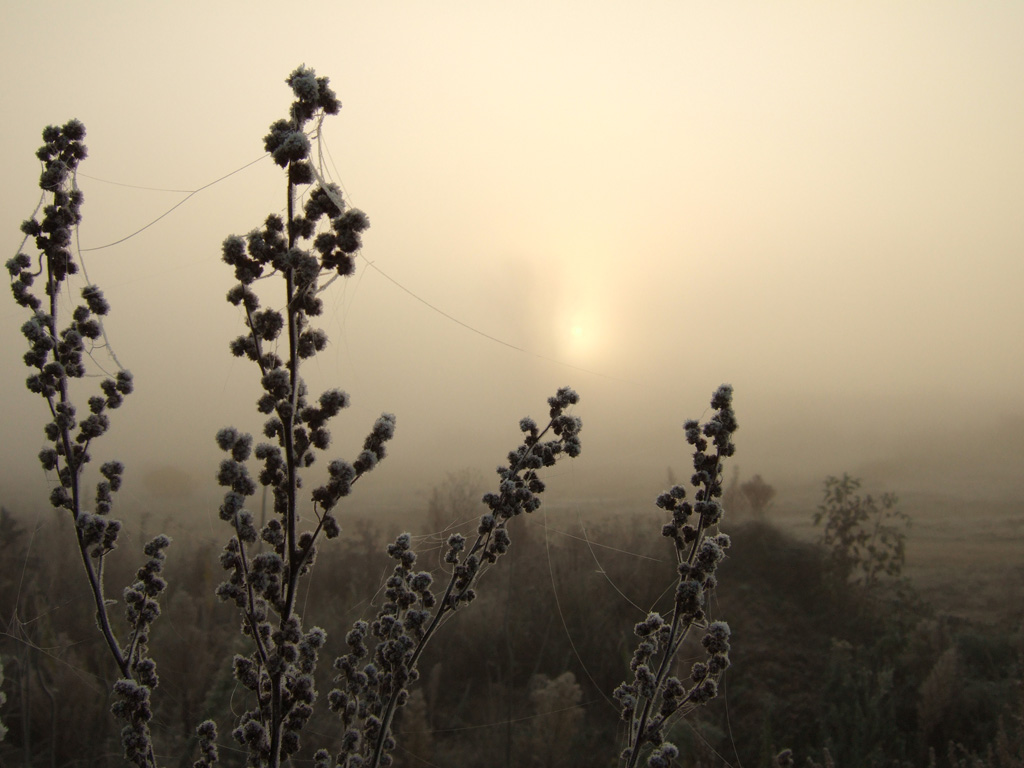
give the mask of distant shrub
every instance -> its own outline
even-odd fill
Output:
[[[531,681],[529,697],[536,716],[532,719],[528,742],[523,746],[532,757],[532,764],[540,768],[554,768],[567,762],[570,750],[574,748],[584,710],[578,707],[582,699],[582,690],[572,672],[565,672],[554,679],[542,674],[535,675]]]
[[[841,478],[830,476],[825,480],[823,502],[813,517],[815,525],[825,522],[821,540],[828,550],[830,570],[838,582],[851,581],[870,588],[878,584],[881,577],[897,578],[901,575],[905,560],[906,529],[910,523],[909,517],[898,508],[898,499],[893,493],[883,493],[879,499],[859,494],[861,480],[844,474]]]
[[[749,505],[751,511],[756,519],[763,519],[766,509],[776,494],[776,489],[764,481],[760,474],[755,474],[751,479],[741,484],[739,488]]]

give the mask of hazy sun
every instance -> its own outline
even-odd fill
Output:
[[[609,289],[596,277],[592,275],[588,277],[575,277],[567,283],[567,289],[560,297],[553,319],[555,324],[553,337],[558,343],[557,357],[567,364],[585,368],[600,367],[603,359],[609,352],[610,335],[615,329],[609,323],[608,303],[605,299]]]
[[[562,353],[565,357],[565,362],[581,365],[593,364],[599,352],[598,329],[594,318],[576,312],[573,316],[566,318],[562,333],[564,347]]]

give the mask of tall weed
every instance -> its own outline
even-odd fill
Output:
[[[287,207],[284,217],[272,213],[259,230],[225,239],[221,255],[238,280],[226,298],[244,313],[245,330],[229,344],[233,355],[251,360],[263,390],[255,406],[263,421],[261,441],[235,426],[222,427],[214,438],[224,454],[215,476],[225,491],[219,513],[229,536],[219,559],[227,575],[215,593],[238,610],[244,649],[232,659],[234,682],[247,693],[231,734],[251,766],[278,766],[301,753],[301,736],[318,700],[316,670],[328,636],[320,626],[305,627],[297,597],[326,541],[342,533],[336,515],[357,482],[385,459],[396,429],[396,416],[385,412],[370,426],[361,451],[351,460],[327,458],[326,481],[307,491],[302,476],[331,446],[330,424],[350,402],[347,393],[333,388],[312,397],[301,375],[304,364],[327,346],[327,335],[312,323],[324,308],[320,294],[336,277],[351,276],[369,218],[346,204],[339,187],[321,178],[310,160],[310,130],[341,107],[327,79],[302,66],[286,79],[294,98],[286,116],[272,124],[263,146],[285,175]],[[40,463],[58,478],[49,502],[70,516],[98,627],[117,676],[112,711],[124,721],[120,740],[125,759],[141,768],[155,768],[152,697],[160,682],[148,645],[166,585],[162,574],[170,539],[161,534],[143,547],[147,558],[123,593],[124,616],[112,617],[104,580],[106,560],[116,546],[121,524],[110,516],[125,466],[113,459],[100,465],[94,493],[87,492],[85,472],[95,446],[133,386],[132,374],[121,369],[90,394],[85,359],[104,336],[102,319],[111,309],[97,286],[86,285],[69,318],[61,317],[62,298],[78,269],[72,244],[84,201],[74,176],[86,154],[84,126],[75,120],[43,131],[41,212],[21,227],[38,251],[34,257],[21,251],[7,263],[15,301],[32,313],[21,329],[29,343],[27,389],[43,398],[48,414]],[[355,621],[344,638],[347,650],[334,660],[334,685],[325,698],[340,727],[332,746],[312,753],[317,768],[391,765],[398,713],[405,708],[407,725],[428,722],[423,693],[412,694],[424,649],[456,613],[473,603],[481,576],[510,550],[512,521],[541,507],[542,471],[581,453],[578,394],[564,386],[548,399],[546,418],[520,420],[521,440],[498,469],[497,487],[484,495],[474,536],[452,533],[446,540],[441,570],[422,570],[411,534],[401,533],[386,549],[393,563],[376,616]],[[679,751],[664,738],[669,722],[716,696],[718,679],[729,664],[729,628],[709,617],[707,597],[730,540],[720,530],[723,463],[735,451],[731,387],[722,386],[711,399],[715,414],[707,423],[686,422],[686,439],[694,447],[693,504],[677,484],[656,501],[671,517],[662,532],[674,546],[677,582],[672,612],[665,618],[654,612],[634,628],[640,640],[631,665],[633,678],[614,693],[627,723],[623,764],[670,765]],[[552,764],[571,746],[578,730],[580,689],[569,673],[555,679],[538,677],[531,700],[541,715],[556,707],[558,718],[536,723],[529,740],[542,764]],[[224,745],[212,719],[196,727],[197,767],[213,768]],[[707,658],[692,665],[685,681],[674,671],[681,648],[698,632]],[[248,506],[261,484],[272,498],[272,515],[258,526]],[[281,293],[265,308],[255,286],[264,279]],[[417,753],[432,750],[430,738],[415,739]],[[81,418],[75,404],[85,396],[89,414]],[[434,664],[436,670],[459,666],[455,658]]]

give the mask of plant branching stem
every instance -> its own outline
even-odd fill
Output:
[[[450,600],[457,580],[457,573],[453,570],[437,611],[414,650],[408,663],[409,669],[416,669],[419,658],[427,644],[446,616],[455,610]],[[397,686],[389,697],[382,720],[381,729],[376,742],[370,768],[379,768],[384,752],[384,747],[397,707],[397,702],[401,689]],[[480,533],[473,545],[466,554],[466,559],[483,549],[498,528],[507,527],[507,518],[486,533]],[[483,570],[483,563],[462,590],[463,594],[472,587]],[[531,447],[539,442],[551,428],[553,422],[549,422],[542,432],[532,439]],[[519,472],[529,452],[523,455],[512,469],[513,476]]]
[[[67,480],[70,485],[72,504],[71,512],[75,526],[76,540],[97,612],[97,620],[105,641],[118,668],[123,677],[130,678],[130,665],[114,635],[108,616],[102,582],[91,560],[81,529],[77,525],[81,511],[80,478],[81,467],[76,462],[69,430],[62,419],[58,418],[58,410],[54,405],[52,397],[47,397],[48,405],[55,424],[59,425],[61,442],[63,447]],[[50,298],[49,331],[54,351],[58,349],[57,316],[57,304],[58,292],[53,275],[52,262],[47,258],[48,292]],[[60,377],[60,410],[66,413],[70,403],[66,377]],[[62,474],[58,465],[58,478]]]
[[[640,757],[641,748],[644,739],[643,735],[655,703],[671,668],[672,661],[694,625],[692,618],[683,628],[679,603],[675,602],[673,607],[670,632],[654,683],[654,695],[645,701],[639,720],[635,720],[631,725],[631,749],[625,768],[635,768]],[[706,529],[705,521],[702,516],[698,523],[697,532],[685,561],[688,565],[692,565]],[[704,484],[704,492],[709,500],[715,479]],[[716,456],[712,478],[716,477],[721,456]],[[675,712],[688,701],[693,689],[681,702]]]

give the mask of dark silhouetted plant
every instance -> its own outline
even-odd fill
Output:
[[[480,518],[473,544],[460,533],[450,535],[444,560],[450,566],[444,590],[432,591],[433,577],[428,571],[413,570],[417,559],[409,533],[400,534],[387,552],[397,562],[386,584],[385,601],[374,622],[357,621],[345,639],[352,650],[335,661],[338,685],[329,695],[330,708],[339,714],[346,730],[336,764],[345,768],[390,765],[395,742],[390,731],[394,713],[408,701],[408,685],[418,679],[417,661],[437,630],[459,609],[476,599],[475,583],[511,546],[508,524],[520,514],[538,510],[545,485],[538,475],[540,468],[553,466],[560,456],[579,456],[581,421],[564,412],[580,399],[570,388],[562,388],[548,400],[550,420],[542,430],[531,417],[520,420],[520,430],[526,435],[522,444],[508,455],[508,464],[497,468],[500,481],[497,493],[486,493],[482,499],[488,510]],[[321,765],[329,765],[329,754],[322,752],[317,754]]]
[[[262,442],[230,425],[215,434],[224,454],[216,478],[226,490],[219,512],[231,535],[219,559],[228,576],[215,592],[238,608],[247,651],[233,656],[233,675],[248,694],[232,736],[246,750],[248,765],[278,767],[299,753],[301,731],[313,716],[317,695],[314,672],[328,636],[320,627],[305,628],[296,605],[300,582],[314,567],[318,545],[341,534],[335,511],[357,481],[385,458],[396,417],[385,412],[373,424],[357,457],[328,461],[325,482],[303,493],[303,474],[330,445],[329,422],[350,402],[347,393],[331,388],[311,401],[300,367],[325,347],[327,335],[310,323],[323,309],[321,280],[351,275],[368,218],[345,203],[339,188],[321,178],[310,161],[309,125],[341,108],[326,79],[301,66],[286,79],[295,97],[287,117],[272,124],[264,148],[286,173],[287,205],[285,216],[270,215],[260,230],[225,239],[221,253],[239,281],[226,297],[244,313],[246,331],[229,344],[232,353],[255,364],[263,391],[255,405],[265,419]],[[98,287],[87,284],[68,320],[57,317],[68,276],[78,271],[71,248],[83,198],[75,183],[76,166],[86,155],[84,126],[75,121],[44,130],[41,220],[35,217],[21,227],[39,251],[35,258],[21,252],[7,263],[15,300],[33,313],[22,329],[29,342],[27,387],[46,401],[50,416],[39,461],[58,478],[49,501],[70,514],[101,632],[118,673],[112,710],[123,719],[122,742],[125,758],[143,768],[156,768],[150,699],[159,679],[147,646],[166,583],[161,575],[169,539],[161,534],[143,548],[148,559],[124,593],[125,617],[120,629],[111,619],[103,585],[105,559],[115,547],[121,524],[108,516],[124,470],[118,461],[102,463],[91,506],[82,488],[91,447],[109,428],[109,415],[132,390],[132,375],[123,370],[99,383],[99,393],[87,398],[90,414],[79,421],[71,393],[87,372],[83,356],[97,346],[108,305]],[[411,534],[402,533],[386,549],[395,565],[383,588],[384,601],[373,620],[357,620],[344,638],[349,650],[334,661],[335,679],[326,702],[343,726],[334,750],[318,749],[312,759],[316,767],[362,768],[391,765],[396,715],[407,705],[423,651],[452,616],[474,600],[479,578],[510,550],[512,521],[541,507],[542,470],[581,453],[581,420],[570,413],[580,397],[566,386],[549,399],[547,421],[520,420],[521,441],[497,470],[497,488],[484,496],[474,538],[453,532],[447,539],[441,576],[418,568]],[[729,539],[719,531],[722,461],[734,453],[731,388],[723,385],[711,399],[715,414],[706,424],[685,423],[687,441],[694,446],[694,504],[677,484],[656,502],[673,516],[662,532],[675,544],[678,577],[673,610],[667,620],[653,613],[635,629],[641,640],[632,663],[635,679],[615,692],[629,726],[625,762],[633,767],[646,749],[650,766],[669,765],[678,751],[663,738],[666,722],[715,696],[717,679],[728,665],[729,628],[707,618],[707,598]],[[671,673],[678,652],[694,630],[702,630],[707,660],[693,664],[687,684]],[[219,761],[217,727],[209,719],[197,727],[198,768],[213,768]],[[274,513],[258,527],[247,506],[260,484],[270,492]],[[277,278],[283,293],[270,308],[263,308],[254,286],[262,278]],[[559,696],[574,707],[581,693],[570,674]],[[573,732],[582,713],[568,712],[561,733]],[[458,667],[459,659],[442,655],[435,669]],[[537,697],[555,697],[554,683],[548,683]],[[425,722],[422,701],[413,719]]]
[[[61,127],[51,126],[43,131],[44,144],[36,154],[44,166],[40,177],[42,218],[37,215],[23,223],[24,245],[31,237],[38,252],[35,259],[21,251],[6,263],[16,303],[32,311],[32,317],[21,327],[30,347],[23,360],[32,371],[25,385],[45,400],[51,419],[43,428],[47,443],[38,456],[45,471],[56,473],[57,483],[49,497],[54,508],[67,510],[75,522],[76,540],[95,606],[97,623],[121,677],[113,686],[118,698],[112,710],[127,722],[121,734],[126,757],[139,766],[155,766],[149,727],[151,691],[158,685],[155,663],[147,651],[151,627],[160,612],[156,599],[167,585],[161,575],[169,538],[159,535],[143,548],[149,560],[138,571],[136,581],[124,591],[125,626],[119,639],[110,617],[104,587],[104,559],[115,547],[122,523],[109,517],[115,492],[120,488],[123,464],[111,460],[101,465],[94,498],[88,500],[84,485],[84,473],[94,441],[108,431],[110,411],[118,408],[133,388],[132,374],[124,370],[100,382],[99,392],[87,398],[89,415],[80,420],[72,395],[72,384],[86,375],[84,359],[103,333],[100,318],[110,310],[100,288],[87,284],[81,291],[81,300],[67,320],[60,319],[61,295],[68,277],[79,272],[71,250],[74,231],[81,219],[82,194],[74,181],[78,163],[86,157],[85,127],[74,119]],[[42,299],[36,292],[42,284]]]
[[[299,367],[326,346],[326,333],[311,326],[310,319],[322,313],[318,281],[325,275],[347,276],[354,271],[353,255],[361,246],[360,234],[370,225],[362,211],[345,207],[338,189],[316,185],[301,212],[296,209],[297,190],[314,182],[305,127],[313,118],[338,112],[340,105],[326,80],[301,67],[287,78],[295,97],[288,118],[276,121],[263,141],[266,149],[287,174],[287,218],[269,215],[262,230],[225,239],[222,259],[233,268],[239,283],[227,293],[229,302],[245,310],[247,332],[230,343],[233,354],[247,357],[257,365],[264,393],[257,402],[258,411],[269,416],[262,431],[268,441],[253,446],[253,436],[228,426],[216,434],[217,445],[229,455],[221,462],[217,481],[227,489],[219,514],[233,532],[220,560],[231,577],[216,589],[221,599],[233,601],[243,614],[242,632],[252,640],[251,653],[234,657],[236,679],[253,694],[251,707],[241,715],[233,736],[249,750],[250,764],[275,766],[299,749],[299,733],[312,714],[316,694],[313,675],[326,635],[318,626],[305,631],[295,605],[299,581],[313,566],[320,534],[329,539],[341,533],[332,511],[356,481],[386,456],[385,445],[394,435],[395,417],[387,413],[378,418],[353,464],[336,458],[328,465],[329,481],[311,492],[313,526],[300,531],[301,474],[331,442],[327,423],[349,404],[348,394],[334,388],[311,403]],[[274,516],[258,531],[245,504],[258,488],[245,464],[252,454],[262,465],[257,480],[272,492]],[[266,276],[277,276],[283,283],[283,311],[262,308],[252,284]],[[275,352],[282,334],[286,348],[284,359]],[[257,552],[260,541],[270,546],[270,551]]]
[[[677,564],[677,580],[672,611],[667,619],[654,611],[634,628],[640,641],[629,664],[635,679],[616,688],[615,695],[627,726],[627,744],[621,756],[626,768],[636,766],[646,750],[648,767],[667,768],[679,752],[664,736],[668,720],[707,702],[717,695],[719,676],[729,667],[730,631],[727,622],[708,620],[707,596],[717,585],[715,573],[731,542],[726,534],[718,532],[724,511],[719,500],[722,495],[723,460],[736,452],[732,437],[738,425],[732,407],[732,388],[723,384],[714,394],[710,403],[715,412],[708,422],[687,421],[684,426],[688,443],[694,447],[692,484],[696,490],[693,504],[686,500],[687,490],[678,484],[657,498],[657,506],[672,515],[661,533],[673,542]],[[708,659],[693,664],[685,681],[672,673],[677,655],[693,631],[703,630],[702,643]]]
[[[385,444],[394,435],[395,417],[385,413],[378,419],[355,461],[334,460],[328,465],[329,481],[311,492],[314,527],[298,532],[300,470],[313,464],[316,452],[329,446],[327,422],[348,404],[348,395],[336,389],[325,392],[310,406],[299,365],[326,345],[326,334],[310,327],[309,318],[321,314],[318,281],[324,275],[350,276],[368,219],[361,211],[347,208],[336,185],[315,184],[302,213],[295,211],[296,188],[314,183],[305,126],[312,119],[337,112],[340,106],[326,79],[300,67],[287,80],[295,96],[288,119],[274,122],[264,144],[278,165],[286,169],[288,190],[286,220],[270,215],[262,231],[224,241],[223,256],[241,282],[228,293],[228,301],[245,309],[248,331],[230,345],[234,355],[246,356],[258,365],[264,390],[256,408],[269,416],[263,435],[277,443],[252,444],[252,436],[227,427],[217,434],[217,443],[230,456],[222,461],[218,479],[228,489],[220,515],[235,532],[221,558],[232,577],[217,589],[222,599],[234,600],[244,615],[243,632],[254,640],[251,654],[235,658],[236,678],[255,695],[252,707],[242,715],[233,736],[249,750],[251,764],[276,766],[299,749],[299,732],[311,715],[316,695],[313,673],[326,634],[318,627],[304,632],[295,605],[298,581],[313,566],[319,534],[331,539],[341,532],[332,510],[357,481],[385,457]],[[386,601],[374,622],[358,621],[346,638],[351,650],[336,662],[338,686],[328,699],[347,729],[336,758],[339,766],[388,765],[394,742],[390,729],[396,710],[408,701],[408,685],[418,677],[417,662],[423,648],[450,613],[473,599],[476,577],[509,548],[507,523],[519,513],[536,509],[544,486],[536,470],[554,464],[559,455],[578,456],[580,420],[562,412],[579,400],[575,393],[565,388],[549,400],[550,421],[542,431],[528,418],[519,424],[527,438],[500,471],[500,492],[483,497],[490,511],[482,516],[476,541],[470,547],[459,533],[449,539],[446,561],[453,567],[442,597],[431,592],[432,574],[415,570],[410,533],[399,536],[387,553],[398,562],[385,590]],[[258,481],[272,490],[275,516],[258,532],[244,502],[257,489],[244,464],[252,452],[263,464]],[[252,284],[269,272],[285,281],[284,314],[273,309],[262,310]],[[286,361],[267,349],[286,333],[289,348]],[[258,539],[272,546],[273,552],[252,554]],[[329,762],[329,752],[321,750],[315,759]],[[550,431],[555,439],[541,441]]]

